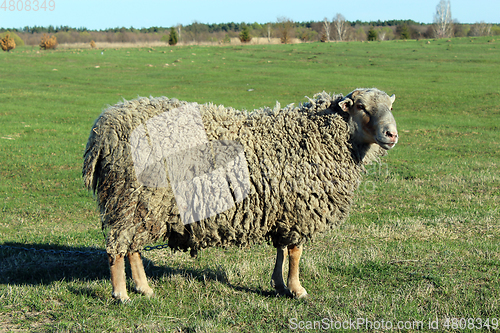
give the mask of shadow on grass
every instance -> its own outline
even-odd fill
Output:
[[[44,284],[49,284],[54,281],[63,280],[90,280],[109,279],[109,274],[106,253],[98,249],[85,247],[72,247],[49,244],[30,244],[11,242],[0,244],[0,283],[5,284],[35,285]]]
[[[109,280],[109,270],[106,252],[95,248],[81,247],[74,247],[46,244],[28,244],[12,242],[0,244],[0,284],[35,285],[45,285],[62,280],[68,281],[79,280],[86,281],[103,280]],[[151,260],[143,258],[146,273],[149,278],[180,275],[188,279],[193,279],[204,284],[211,280],[224,284],[237,291],[248,293],[254,293],[266,297],[276,295],[274,291],[247,287],[231,284],[225,271],[221,269],[195,269],[187,267],[175,268],[163,266],[156,266]],[[127,277],[131,277],[130,269],[127,264]]]
[[[271,289],[267,290],[260,288],[252,288],[239,285],[235,285],[230,282],[225,271],[218,268],[217,269],[207,268],[198,269],[184,266],[179,268],[173,268],[165,266],[157,266],[151,261],[145,259],[144,263],[147,276],[153,278],[170,277],[180,275],[187,279],[191,279],[203,284],[204,285],[211,281],[221,283],[238,292],[251,293],[266,297],[276,296],[277,295],[275,291]]]

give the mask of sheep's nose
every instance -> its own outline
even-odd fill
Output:
[[[398,140],[398,134],[396,130],[391,131],[389,130],[385,132],[386,137],[390,140],[390,142],[396,143]]]

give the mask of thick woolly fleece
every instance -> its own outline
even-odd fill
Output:
[[[106,250],[111,257],[141,250],[145,245],[167,240],[170,248],[195,252],[206,247],[235,245],[242,247],[271,240],[275,248],[293,244],[300,245],[344,221],[348,215],[354,192],[360,182],[363,166],[383,154],[383,150],[377,146],[366,152],[367,147],[352,145],[348,115],[337,106],[343,95],[331,96],[324,92],[298,107],[292,107],[256,110],[249,113],[211,104],[198,105],[208,140],[231,140],[239,142],[243,147],[248,166],[250,185],[248,196],[227,211],[194,223],[183,225],[171,186],[149,187],[142,184],[135,173],[131,150],[130,136],[133,130],[153,117],[188,104],[175,99],[161,98],[141,98],[121,103],[106,109],[96,121],[91,131],[84,157],[83,175],[86,186],[96,192],[102,218],[102,226],[107,232]]]

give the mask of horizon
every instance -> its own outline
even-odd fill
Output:
[[[115,0],[105,1],[89,0],[82,3],[68,0],[40,0],[40,3],[45,3],[47,8],[36,11],[30,6],[34,1],[29,2],[29,9],[27,0],[18,0],[12,8],[7,0],[4,7],[0,7],[0,28],[5,29],[15,29],[22,30],[25,26],[54,27],[65,26],[76,29],[84,28],[91,31],[112,29],[124,27],[138,29],[154,27],[171,27],[180,24],[187,26],[195,22],[205,24],[244,23],[256,23],[263,24],[277,22],[278,17],[285,17],[297,22],[320,22],[326,17],[330,22],[337,13],[343,14],[347,21],[371,22],[397,20],[409,20],[423,24],[432,24],[439,0],[405,1],[403,6],[401,0],[380,0],[375,3],[367,0],[357,0],[357,10],[352,10],[353,6],[341,1],[311,0],[305,5],[303,1],[293,0],[280,0],[272,1],[254,0],[250,6],[248,1],[238,0],[221,0],[209,2],[201,0],[186,0],[182,3],[176,2],[153,0],[142,1],[139,7],[135,1],[127,0],[119,1]],[[482,22],[498,24],[498,17],[496,13],[500,12],[500,2],[492,3],[488,0],[476,0],[472,8],[467,0],[450,1],[453,19],[462,24],[471,24]]]
[[[128,30],[133,29],[139,31],[142,29],[158,28],[161,29],[169,29],[173,27],[169,26],[157,26],[141,27],[141,28],[121,26],[111,27],[103,29],[90,29],[86,27],[78,27],[62,25],[61,26],[57,25],[40,26],[34,25],[35,26],[15,27],[0,27],[0,30],[13,30],[15,29],[22,32],[26,27],[30,29],[38,28],[47,29],[51,27],[56,30],[62,30],[62,28],[66,28],[70,30],[83,31],[97,31],[95,32],[120,29],[124,28]],[[272,22],[267,22],[263,23],[255,22],[231,22],[209,23],[197,22],[197,21],[190,24],[182,25],[182,27],[187,27],[195,23],[206,25],[219,24],[217,25],[229,24],[233,23],[238,25],[243,24],[250,26],[256,23],[262,25],[272,23],[276,24],[278,21]],[[392,20],[388,20],[380,21],[382,20],[372,21],[359,21],[359,23],[367,24],[379,21],[381,23],[391,22],[394,21],[401,22],[405,22],[410,21],[420,25],[431,25],[435,23],[428,23],[416,22],[412,20],[398,20],[394,19]],[[293,21],[293,23],[302,24],[314,22],[315,23],[320,23],[323,21],[307,21],[303,22],[299,21]],[[346,22],[353,23],[358,21],[352,21],[346,20]],[[174,29],[177,26],[173,26]],[[465,24],[470,24],[468,23],[462,23]]]

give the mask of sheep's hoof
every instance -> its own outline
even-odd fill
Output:
[[[114,295],[113,293],[113,297],[118,303],[123,304],[125,304],[131,302],[131,299],[127,296],[129,295],[123,295],[125,296],[119,295]]]
[[[289,289],[285,287],[286,288],[275,289],[276,293],[277,296],[280,297],[284,296],[287,297],[293,297],[293,296]]]
[[[295,298],[301,300],[307,299],[309,296],[309,295],[305,289],[303,288],[297,292],[296,291],[292,291],[291,293],[293,298]]]
[[[155,294],[152,288],[148,287],[146,288],[136,288],[136,292],[140,293],[141,294],[150,298],[155,296]]]

